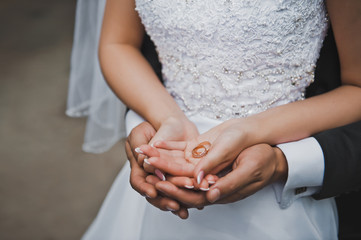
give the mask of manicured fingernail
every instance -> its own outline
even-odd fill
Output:
[[[213,203],[219,199],[220,197],[220,192],[218,188],[215,188],[211,190],[208,194],[208,200],[212,203]]]
[[[136,149],[135,147],[135,152],[137,152],[139,154],[144,154],[144,153],[138,146]]]
[[[215,184],[215,181],[210,181],[212,180],[208,181],[209,184]]]
[[[167,206],[166,208],[168,211],[172,211],[173,212],[177,210],[173,209],[172,208]]]
[[[154,148],[154,143],[151,143],[150,146]]]
[[[200,188],[201,191],[209,191],[209,188]]]
[[[186,185],[184,186],[188,189],[193,189],[194,187],[195,186]]]
[[[158,177],[160,179],[163,181],[167,180],[166,179],[164,175],[160,170],[156,169],[155,168],[155,173]]]
[[[148,158],[145,158],[144,161],[146,164],[151,165],[149,161],[148,162]]]
[[[203,179],[204,175],[204,171],[202,171],[204,170],[200,171],[197,177],[197,183],[200,184]]]

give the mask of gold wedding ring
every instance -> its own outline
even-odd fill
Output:
[[[206,155],[208,152],[211,146],[211,143],[207,141],[206,141],[199,143],[192,151],[192,156],[195,158],[200,158]]]

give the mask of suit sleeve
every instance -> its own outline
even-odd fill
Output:
[[[322,199],[361,189],[361,121],[341,127],[322,132],[314,136],[321,146],[324,155],[325,169],[323,183],[321,191],[312,196],[316,199]]]

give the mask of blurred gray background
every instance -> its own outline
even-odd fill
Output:
[[[68,240],[79,239],[94,218],[113,180],[125,161],[124,148],[124,141],[121,141],[105,154],[89,154],[81,151],[85,126],[85,119],[68,118],[65,114],[70,58],[73,35],[76,0],[0,0],[0,7],[0,240],[17,239],[30,239],[43,240],[64,239]]]

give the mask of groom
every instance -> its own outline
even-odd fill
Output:
[[[313,136],[321,147],[324,158],[324,171],[323,182],[320,182],[318,186],[308,186],[307,184],[310,173],[313,167],[302,166],[303,172],[300,169],[301,177],[305,179],[298,179],[298,182],[302,182],[306,185],[300,185],[294,188],[293,198],[312,195],[316,199],[321,199],[334,196],[342,195],[336,198],[339,213],[340,223],[340,239],[361,239],[361,223],[360,219],[361,213],[361,192],[351,192],[361,188],[361,121],[350,125],[326,131]],[[317,66],[315,74],[316,80],[307,90],[307,97],[313,96],[319,94],[329,91],[337,87],[341,84],[338,57],[335,43],[331,28],[325,40]],[[151,186],[145,182],[145,173],[135,162],[136,153],[130,150],[142,144],[146,144],[150,141],[149,129],[151,126],[144,123],[135,128],[129,136],[127,140],[127,154],[132,166],[131,181],[133,188],[143,195],[147,194],[145,189]],[[162,189],[166,194],[173,197],[188,206],[199,206],[200,200],[204,201],[204,204],[209,204],[203,192],[199,196],[185,194],[185,192]],[[161,67],[151,42],[148,37],[144,42],[143,47],[143,53],[156,71],[157,75],[161,78]],[[251,169],[248,175],[240,176],[239,181],[244,181],[244,188],[231,189],[228,187],[221,189],[220,201],[230,194],[232,196],[245,196],[244,190],[247,185],[253,181]],[[172,200],[166,197],[158,197],[155,199],[147,199],[154,205],[164,210]],[[308,149],[300,143],[295,142],[291,148],[302,151],[307,151]],[[284,153],[287,158],[282,161],[287,161],[290,167],[292,158],[285,148]],[[263,159],[263,171],[267,173],[267,161]],[[263,186],[272,183],[261,179],[262,183],[257,186]],[[260,190],[260,187],[254,187],[248,194]],[[288,175],[288,181],[296,176]],[[231,183],[225,176],[223,181]],[[225,186],[233,186],[235,184],[225,184]],[[348,191],[353,193],[346,194]]]

